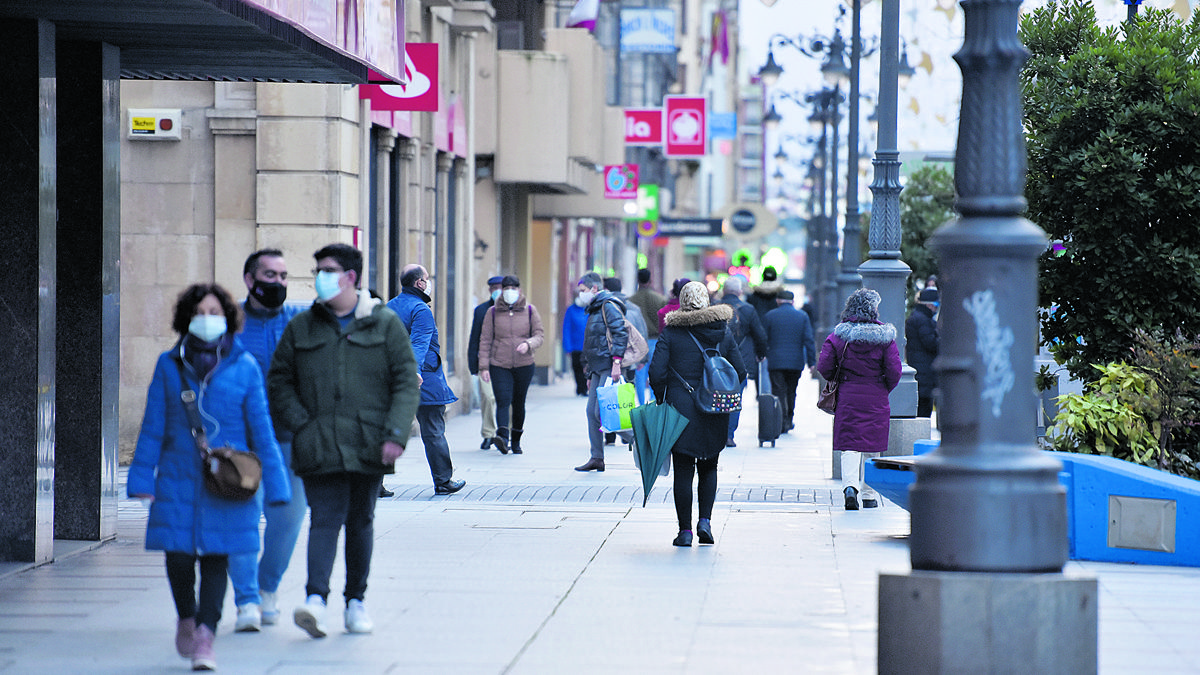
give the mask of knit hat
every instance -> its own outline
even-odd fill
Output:
[[[694,311],[709,306],[709,295],[707,290],[703,283],[693,281],[685,284],[679,293],[680,305],[680,309],[684,311]]]
[[[862,288],[851,294],[848,298],[841,316],[841,321],[878,321],[878,307],[881,301],[881,296],[874,290],[867,288]]]
[[[777,279],[777,272],[775,268],[771,266],[768,266],[763,269],[762,276],[763,281],[773,281]]]
[[[511,275],[505,275],[500,282],[502,287],[520,287],[520,283],[518,277]]]
[[[928,302],[930,303],[939,302],[939,294],[937,288],[928,288],[921,290],[917,298],[917,302]]]
[[[674,281],[672,288],[672,293],[675,297],[679,297],[682,288],[687,284],[691,282],[691,280],[686,278],[679,278]]]

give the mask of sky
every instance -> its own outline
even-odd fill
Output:
[[[898,106],[898,145],[901,152],[952,153],[956,143],[958,112],[961,89],[961,73],[951,57],[961,46],[963,34],[962,10],[956,0],[901,0],[900,30],[903,48],[906,43],[909,63],[918,70],[909,85],[900,91]],[[766,62],[768,43],[772,35],[779,32],[791,38],[832,35],[841,2],[827,0],[740,0],[739,62],[744,83]],[[820,60],[810,58],[790,46],[776,49],[775,60],[785,69],[776,88],[802,95],[821,88]],[[810,111],[785,100],[778,100],[777,109],[784,118],[779,129],[785,134],[810,136],[806,118]],[[865,49],[878,42],[881,0],[865,0],[862,5],[862,33]],[[1101,23],[1108,25],[1125,20],[1127,9],[1122,0],[1093,0]],[[878,90],[878,54],[867,57],[862,63],[861,92],[871,98]],[[1200,0],[1143,0],[1143,7],[1172,9],[1187,19]],[[873,153],[874,144],[866,118],[874,109],[873,98],[861,101],[860,132],[867,150]],[[1026,0],[1020,10],[1025,11],[1048,4],[1049,0]],[[785,142],[786,152],[811,155],[811,150]],[[849,13],[839,22],[848,44],[851,26]],[[769,138],[768,147],[772,153],[779,143]]]

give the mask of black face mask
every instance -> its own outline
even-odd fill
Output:
[[[272,309],[280,307],[286,299],[287,291],[286,287],[282,283],[276,282],[265,282],[256,278],[251,292],[254,298],[265,307]]]

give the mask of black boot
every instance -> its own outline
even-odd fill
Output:
[[[493,445],[503,454],[508,454],[509,450],[508,439],[508,429],[502,427],[497,429],[497,436],[492,439]]]
[[[523,430],[517,429],[511,429],[511,442],[510,449],[513,454],[522,454],[522,450],[520,444]]]

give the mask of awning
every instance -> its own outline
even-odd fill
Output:
[[[0,4],[0,19],[45,19],[55,24],[58,39],[103,42],[119,46],[122,79],[214,80],[349,83],[366,83],[370,68],[391,77],[403,76],[403,0],[155,0],[6,0]]]

